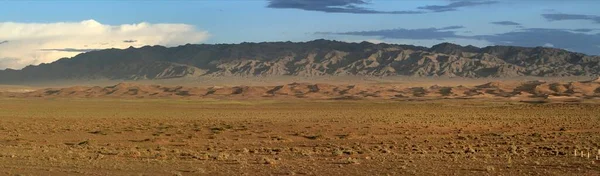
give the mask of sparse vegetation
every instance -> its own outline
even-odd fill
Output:
[[[172,175],[173,171],[185,175],[203,174],[212,175],[239,175],[243,173],[262,175],[289,173],[308,175],[409,175],[425,173],[455,173],[459,175],[484,175],[488,174],[517,175],[541,174],[558,175],[592,175],[600,171],[596,157],[600,135],[599,107],[597,103],[560,103],[538,104],[513,103],[470,100],[449,100],[402,102],[392,101],[271,101],[222,102],[169,100],[59,99],[0,99],[0,171],[36,175],[49,173],[59,175],[70,173],[112,175],[126,175],[131,173]]]

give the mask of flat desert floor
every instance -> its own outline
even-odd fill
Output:
[[[248,100],[244,101],[220,100],[134,99],[4,98],[0,100],[0,175],[596,175],[600,174],[600,161],[596,159],[600,145],[600,104],[593,102],[532,104],[517,102],[466,100],[400,101],[390,100],[346,100],[340,101],[318,100]]]

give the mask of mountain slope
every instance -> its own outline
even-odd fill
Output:
[[[554,76],[596,76],[600,74],[600,57],[581,54],[559,49],[539,47],[533,48],[506,46],[493,46],[481,48],[444,43],[428,48],[409,45],[375,44],[366,42],[358,43],[349,43],[325,40],[295,43],[291,42],[267,42],[259,43],[186,45],[169,48],[158,46],[148,46],[137,48],[100,50],[81,54],[71,58],[64,58],[52,63],[35,66],[29,66],[21,70],[0,70],[0,83],[16,83],[42,80],[77,79],[122,79],[127,80],[150,79],[163,79],[193,76],[253,76],[286,75],[305,76],[336,75],[387,76],[398,75],[415,76],[478,77]]]

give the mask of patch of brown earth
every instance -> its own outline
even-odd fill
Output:
[[[201,87],[169,86],[149,85],[126,83],[121,83],[113,86],[101,87],[87,87],[79,86],[64,88],[48,88],[31,92],[15,93],[4,93],[0,95],[12,97],[73,97],[77,98],[98,97],[141,98],[203,98],[226,99],[262,99],[266,98],[319,99],[424,99],[448,99],[457,98],[461,99],[480,98],[488,98],[514,100],[523,100],[532,98],[552,100],[565,99],[587,99],[600,96],[600,82],[596,80],[588,81],[562,83],[558,82],[532,81],[517,83],[490,82],[485,84],[470,87],[466,86],[440,86],[436,85],[427,87],[409,87],[405,85],[385,84],[368,84],[346,85],[299,83],[294,83],[275,86],[223,86]]]

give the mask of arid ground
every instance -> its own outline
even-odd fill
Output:
[[[466,100],[462,99],[417,101],[381,100],[215,100],[78,98],[2,98],[0,104],[0,175],[599,175],[600,161],[596,160],[600,143],[600,104],[593,101],[573,103],[527,103],[511,101]]]

